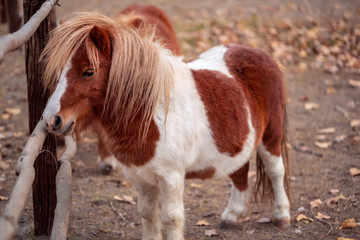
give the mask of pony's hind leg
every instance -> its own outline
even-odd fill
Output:
[[[285,173],[285,169],[282,156],[277,156],[268,151],[266,147],[263,143],[260,143],[257,150],[261,158],[265,168],[264,169],[271,182],[274,194],[274,220],[275,225],[282,229],[287,228],[290,224],[289,201],[285,190],[284,181]]]
[[[226,227],[227,223],[237,222],[238,218],[243,216],[247,213],[249,197],[248,177],[249,163],[248,161],[246,164],[235,172],[229,175],[232,181],[231,195],[229,201],[229,202],[225,210],[221,216],[221,227]]]

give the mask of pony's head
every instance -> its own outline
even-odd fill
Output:
[[[127,125],[140,111],[145,131],[154,113],[154,107],[162,88],[167,80],[157,77],[160,70],[158,62],[159,56],[151,31],[144,31],[144,36],[136,32],[125,23],[116,22],[102,15],[94,13],[82,13],[78,17],[64,23],[54,31],[42,55],[45,62],[44,84],[46,88],[55,89],[47,104],[43,114],[43,118],[50,132],[57,135],[66,135],[74,131],[78,135],[90,125],[94,118],[102,119],[107,117],[108,121],[116,121],[120,125]]]

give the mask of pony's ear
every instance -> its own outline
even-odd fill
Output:
[[[146,24],[145,23],[144,19],[139,17],[135,17],[135,18],[131,20],[130,24],[133,26],[137,29],[139,29],[142,25]]]
[[[109,36],[107,32],[101,28],[97,26],[94,26],[90,32],[90,37],[92,41],[97,48],[102,51],[104,51],[108,54],[111,55],[111,45]]]

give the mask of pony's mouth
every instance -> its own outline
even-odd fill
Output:
[[[68,125],[62,133],[61,135],[65,136],[72,132],[73,128],[73,127],[75,123],[73,120],[69,125],[68,123]]]
[[[57,131],[50,130],[48,129],[49,132],[55,135],[60,136],[65,136],[71,133],[72,133],[74,125],[75,125],[75,121],[71,121],[71,122],[67,124],[62,128]]]

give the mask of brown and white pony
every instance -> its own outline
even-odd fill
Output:
[[[247,173],[251,154],[255,149],[259,155],[258,170],[262,179],[270,178],[274,195],[274,219],[277,226],[284,227],[290,224],[289,203],[286,188],[287,158],[282,153],[284,146],[285,93],[282,74],[274,60],[262,51],[236,44],[219,45],[201,54],[196,60],[185,63],[155,41],[153,32],[146,28],[135,30],[126,23],[114,21],[102,15],[93,13],[84,13],[66,22],[56,29],[43,53],[46,64],[44,83],[47,88],[57,86],[42,115],[50,132],[57,135],[80,134],[97,121],[103,129],[102,135],[109,143],[109,148],[120,163],[126,176],[135,188],[138,196],[138,209],[142,217],[143,239],[162,239],[161,233],[162,223],[167,233],[167,239],[183,239],[184,215],[183,195],[185,178],[216,178],[229,176],[233,183],[229,203],[221,217],[223,222],[233,222],[246,212],[248,192]]]
[[[174,29],[169,18],[165,12],[159,8],[155,6],[149,5],[144,5],[134,4],[124,9],[116,16],[115,21],[123,21],[136,29],[141,29],[145,25],[152,25],[155,29],[155,40],[160,41],[162,45],[171,51],[174,55],[181,56],[181,50],[179,42],[177,40],[176,34]],[[107,174],[114,170],[118,164],[116,158],[113,156],[108,148],[106,141],[100,135],[98,142],[98,165],[100,169],[105,174]],[[94,126],[96,132],[101,131],[101,126]]]

